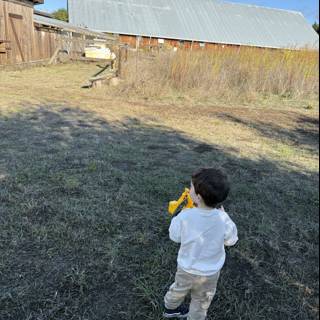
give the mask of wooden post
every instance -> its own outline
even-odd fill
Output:
[[[122,69],[122,48],[120,44],[119,48],[118,61],[118,69],[116,75],[117,73],[117,77],[121,77]]]
[[[129,61],[128,60],[128,45],[125,45],[125,62]]]
[[[50,65],[54,62],[58,55],[60,51],[60,47],[57,47],[54,53],[50,59],[48,63]]]

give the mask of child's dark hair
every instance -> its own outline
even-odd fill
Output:
[[[196,194],[201,195],[206,205],[213,208],[217,207],[217,205],[223,202],[227,197],[230,191],[230,183],[226,174],[222,170],[211,168],[203,168],[195,172],[192,176],[192,182],[194,186]]]

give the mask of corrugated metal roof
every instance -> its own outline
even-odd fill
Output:
[[[299,48],[306,47],[319,48],[319,37],[300,12],[290,11],[231,3],[218,0],[89,0],[68,0],[70,22],[76,25],[104,32],[172,39],[229,44],[277,48]]]
[[[100,32],[94,31],[86,28],[82,28],[66,22],[48,17],[36,13],[33,15],[34,21],[34,22],[46,26],[58,28],[62,30],[74,32],[86,35],[90,35],[95,37],[100,38],[111,40],[116,40],[109,36]]]

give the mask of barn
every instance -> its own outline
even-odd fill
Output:
[[[319,39],[317,34],[301,13],[297,12],[228,2],[219,0],[89,0],[68,0],[68,6],[70,22],[78,26],[87,27],[102,32],[110,33],[119,35],[122,42],[128,43],[132,46],[145,46],[159,43],[163,45],[167,44],[176,47],[196,47],[201,48],[225,45],[282,49],[319,48]]]

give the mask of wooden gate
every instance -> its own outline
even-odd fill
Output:
[[[25,55],[22,40],[23,42],[23,16],[17,14],[9,13],[8,20],[8,33],[9,39],[12,39],[11,44],[11,55],[12,63],[18,63],[25,62]]]

